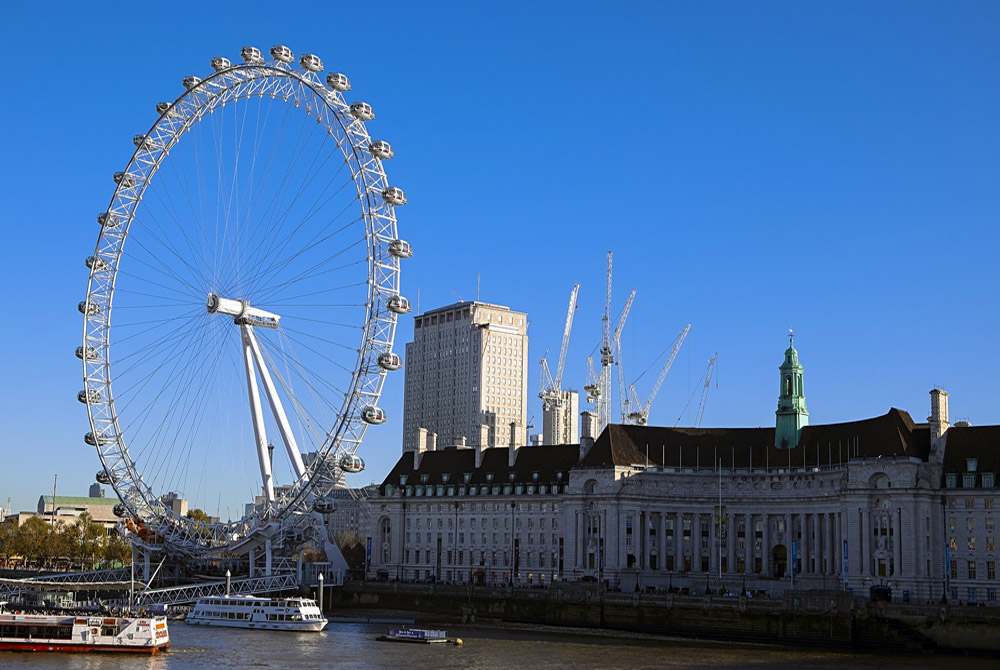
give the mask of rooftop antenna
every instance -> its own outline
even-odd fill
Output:
[[[481,273],[477,273],[477,302],[481,301],[480,300],[480,285]]]

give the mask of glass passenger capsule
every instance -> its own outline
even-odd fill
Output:
[[[402,361],[398,354],[391,352],[384,352],[379,355],[377,360],[379,366],[385,370],[394,371],[401,369],[402,365]]]
[[[243,46],[241,50],[241,58],[247,63],[260,63],[264,60],[261,51],[255,47],[251,46]]]
[[[386,203],[398,206],[405,205],[407,201],[404,191],[398,187],[386,187],[382,192],[382,198]]]
[[[85,348],[82,346],[78,346],[75,350],[75,354],[78,359],[83,360],[85,359],[89,361],[97,359],[97,349],[89,345]]]
[[[172,105],[172,103],[163,101],[156,104],[156,113],[161,116],[166,116],[169,118],[176,118],[180,116],[180,114]]]
[[[294,62],[294,55],[290,48],[284,45],[273,45],[270,50],[270,54],[275,60],[286,63],[290,63]]]
[[[397,294],[389,297],[386,303],[388,309],[397,314],[408,314],[411,310],[410,304],[407,298]]]
[[[393,150],[390,144],[383,140],[376,140],[371,143],[368,148],[372,156],[384,160],[393,158],[394,154]]]
[[[105,470],[101,470],[96,473],[95,478],[97,482],[103,485],[111,485],[113,482],[111,477]]]
[[[120,220],[116,213],[103,212],[97,215],[97,220],[99,224],[106,228],[113,228],[120,224]]]
[[[218,72],[227,69],[231,67],[231,61],[224,57],[216,57],[211,59],[210,64],[214,71]]]
[[[359,456],[351,454],[346,454],[339,460],[339,467],[344,471],[350,473],[357,473],[362,471],[365,467],[364,461]]]
[[[82,390],[78,392],[77,397],[78,401],[83,404],[92,404],[101,402],[100,394],[95,389],[91,389],[87,390]]]
[[[386,416],[384,410],[376,406],[370,405],[363,408],[361,415],[362,420],[366,423],[374,425],[383,424],[386,420]]]
[[[202,82],[201,78],[194,76],[189,76],[182,79],[182,84],[186,90],[190,90],[197,86]]]
[[[99,305],[85,301],[78,302],[78,311],[85,315],[95,315],[100,313],[100,309]]]
[[[350,107],[350,113],[357,119],[364,121],[372,121],[375,117],[372,107],[368,103],[359,101],[351,104]]]
[[[111,436],[105,435],[100,435],[96,437],[93,432],[87,432],[84,437],[85,443],[91,446],[104,446],[112,443],[115,441]]]
[[[127,172],[117,172],[113,174],[113,181],[117,184],[125,188],[131,188],[135,186],[135,180],[134,176]]]
[[[400,239],[396,239],[389,243],[388,249],[390,254],[400,258],[411,258],[413,255],[413,250],[411,245],[407,241]]]
[[[152,138],[142,134],[138,134],[133,136],[133,143],[137,148],[152,151],[158,149],[160,145]]]
[[[336,504],[334,500],[330,498],[318,497],[313,501],[312,506],[313,510],[322,514],[329,514],[336,511]]]
[[[85,264],[89,269],[97,271],[101,271],[106,270],[108,266],[106,261],[99,257],[94,256],[90,256],[85,259]]]
[[[306,70],[315,73],[320,72],[324,69],[322,60],[317,55],[311,54],[303,54],[299,60],[300,65]]]
[[[129,515],[127,507],[122,503],[117,503],[113,508],[113,512],[116,517],[123,518]]]
[[[342,92],[351,90],[351,85],[349,79],[344,73],[335,72],[327,75],[326,80],[327,84],[331,89]]]

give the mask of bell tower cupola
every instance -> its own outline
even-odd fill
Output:
[[[781,449],[790,449],[798,446],[803,426],[808,425],[808,413],[805,400],[803,384],[803,366],[799,363],[798,353],[793,345],[793,331],[789,329],[789,346],[784,355],[784,361],[779,368],[780,376],[780,384],[778,406],[776,414],[775,447]]]

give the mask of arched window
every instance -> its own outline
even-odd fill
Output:
[[[785,396],[792,396],[792,381],[791,376],[785,376]]]

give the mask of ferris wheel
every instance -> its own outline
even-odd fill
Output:
[[[83,439],[97,450],[103,465],[97,481],[113,486],[121,501],[115,510],[142,539],[191,554],[235,550],[263,534],[309,526],[315,515],[332,510],[331,493],[346,472],[358,472],[365,466],[358,452],[367,428],[387,420],[378,402],[386,375],[402,366],[392,347],[397,315],[411,311],[400,291],[400,264],[413,250],[397,233],[395,208],[406,203],[404,191],[388,183],[383,164],[395,154],[389,142],[371,139],[365,124],[375,117],[369,103],[344,100],[352,85],[342,73],[325,74],[321,59],[309,53],[296,60],[288,46],[276,45],[267,58],[255,47],[243,47],[241,64],[214,57],[208,77],[185,77],[180,97],[156,105],[157,119],[148,131],[133,137],[135,149],[125,169],[114,174],[114,193],[108,208],[97,216],[100,231],[94,254],[85,260],[90,273],[86,298],[78,306],[84,317],[82,346],[75,353],[83,362],[84,387],[77,396],[87,409],[91,429]],[[181,501],[206,513],[190,519]]]

